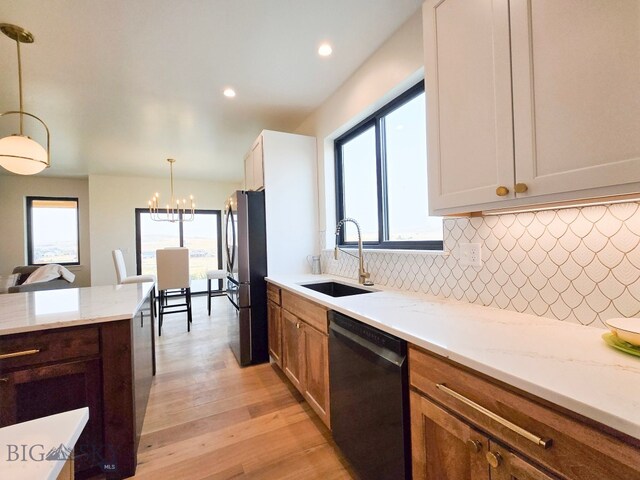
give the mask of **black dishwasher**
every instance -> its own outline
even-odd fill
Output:
[[[334,311],[329,311],[329,354],[332,434],[338,446],[363,480],[395,480],[411,478],[411,461],[409,419],[407,342]]]

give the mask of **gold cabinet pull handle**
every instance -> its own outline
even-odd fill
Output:
[[[296,328],[299,329],[301,328],[301,326],[300,322],[297,322],[296,324]]]
[[[514,189],[516,193],[524,193],[528,191],[528,187],[527,184],[523,183],[516,183]]]
[[[482,449],[482,443],[477,440],[470,439],[466,442],[469,448],[472,453],[479,453]]]
[[[30,349],[32,350],[27,350],[16,352],[9,353],[5,354],[0,354],[0,360],[5,359],[23,356],[31,355],[36,354],[40,352],[40,349]]]
[[[486,459],[490,466],[495,469],[499,467],[502,461],[502,458],[499,452],[487,452],[486,457]]]
[[[496,194],[499,196],[505,196],[509,194],[509,190],[507,187],[503,186],[500,186],[496,188]]]
[[[502,417],[476,403],[464,396],[450,389],[443,384],[436,384],[437,388],[444,393],[458,400],[483,414],[517,434],[546,449],[551,447],[552,443],[552,439],[544,439],[530,432]]]

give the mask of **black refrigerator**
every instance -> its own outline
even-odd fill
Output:
[[[227,295],[236,312],[236,316],[229,327],[229,335],[230,347],[241,366],[268,362],[267,311],[266,286],[265,278],[267,274],[267,255],[265,213],[265,192],[243,191],[235,191],[227,201],[225,209],[225,247],[227,258]]]

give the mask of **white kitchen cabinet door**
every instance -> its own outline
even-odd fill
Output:
[[[514,165],[509,24],[509,0],[427,0],[423,6],[426,88],[428,129],[429,201],[431,214],[448,213],[447,209],[466,210],[458,207],[485,204],[513,197]],[[498,196],[496,189],[502,185],[510,191],[503,196]]]
[[[511,0],[511,16],[516,182],[528,185],[528,191],[518,197],[574,192],[573,198],[581,198],[580,190],[629,184],[640,181],[640,0]]]
[[[253,186],[252,190],[260,190],[264,188],[264,175],[263,152],[263,142],[261,135],[253,146],[251,154],[253,167]]]
[[[249,151],[244,159],[244,190],[251,190],[254,183],[254,179],[253,166],[251,151]]]

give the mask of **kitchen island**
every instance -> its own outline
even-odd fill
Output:
[[[268,276],[274,296],[295,295],[297,302],[310,302],[326,310],[334,310],[407,341],[409,345],[409,376],[412,422],[413,478],[494,478],[640,479],[640,359],[611,349],[602,339],[603,329],[571,324],[536,316],[376,286],[368,287],[373,293],[335,298],[307,288],[303,284],[332,281],[353,284],[349,279],[332,275]],[[286,356],[289,343],[285,334],[282,338],[283,369],[289,378]],[[439,465],[437,458],[452,458],[451,469],[444,477],[445,465]],[[316,366],[307,362],[297,369],[303,373]],[[282,307],[282,316],[290,316],[291,306]],[[489,477],[484,455],[495,472]],[[516,471],[523,465],[521,472],[537,472],[528,476]]]
[[[137,448],[155,367],[154,325],[151,315],[150,294],[154,284],[147,283],[7,294],[0,297],[0,427],[11,425],[83,407],[89,407],[89,421],[75,448],[75,472],[85,475],[102,471],[110,478],[123,478],[135,474]]]

